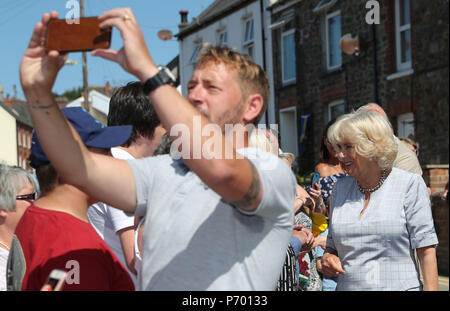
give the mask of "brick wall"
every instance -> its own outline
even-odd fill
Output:
[[[437,255],[439,274],[449,276],[449,248],[448,244],[449,236],[449,207],[448,202],[442,201],[441,196],[446,184],[449,179],[449,165],[428,165],[423,168],[423,176],[426,183],[431,188],[431,195],[432,209],[435,228],[438,238],[439,244],[437,250]]]
[[[414,114],[415,139],[420,145],[419,162],[424,165],[449,163],[449,95],[448,80],[449,30],[448,1],[442,0],[410,0],[411,11],[412,65],[413,73],[402,77],[392,78],[396,72],[395,13],[394,1],[380,1],[381,24],[375,25],[377,76],[374,84],[374,63],[373,52],[375,47],[372,41],[372,26],[365,23],[366,8],[365,1],[353,0],[339,1],[328,13],[341,9],[341,29],[342,35],[350,33],[359,35],[361,43],[361,52],[360,56],[342,54],[342,68],[332,71],[326,71],[324,28],[325,13],[315,14],[313,10],[320,0],[312,0],[295,3],[295,26],[297,33],[296,55],[297,59],[297,85],[284,87],[275,81],[276,108],[297,104],[297,115],[311,114],[309,129],[304,146],[304,153],[300,160],[310,173],[319,159],[319,148],[322,132],[327,122],[326,113],[328,104],[335,100],[344,100],[347,113],[360,105],[375,101],[375,88],[379,104],[387,111],[396,134],[398,134],[397,124],[398,116],[410,112]],[[276,64],[280,62],[279,30],[273,32],[274,72],[275,80],[280,80],[280,70]],[[308,36],[303,38],[298,37],[308,29]],[[280,13],[272,19],[279,17]]]
[[[449,276],[449,207],[448,203],[441,200],[440,193],[435,193],[432,197],[432,209],[434,221],[435,228],[438,238],[439,244],[436,250],[437,254],[438,267],[439,275]]]

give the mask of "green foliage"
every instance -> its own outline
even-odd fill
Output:
[[[307,186],[310,186],[312,179],[313,169],[312,171],[310,167],[308,167],[306,159],[305,159],[300,156],[298,156],[292,167],[292,169],[297,179],[298,184],[304,188]]]
[[[60,96],[66,97],[69,100],[67,101],[72,101],[82,96],[83,94],[83,88],[84,87],[80,86],[79,87],[68,90],[61,94]]]

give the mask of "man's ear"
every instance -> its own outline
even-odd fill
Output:
[[[253,120],[258,117],[258,116],[263,108],[264,102],[264,101],[263,97],[259,94],[252,94],[248,97],[247,102],[247,108],[243,116],[243,118],[245,122],[245,124],[253,123]]]

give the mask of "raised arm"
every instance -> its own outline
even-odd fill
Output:
[[[20,68],[20,76],[22,88],[28,104],[29,109],[37,135],[46,154],[52,164],[64,180],[78,187],[90,195],[102,201],[127,211],[134,211],[136,204],[136,198],[134,180],[131,169],[125,161],[118,160],[89,152],[80,138],[78,134],[66,120],[61,112],[52,95],[51,91],[58,72],[64,64],[66,55],[61,55],[56,51],[46,52],[44,46],[46,31],[49,20],[53,18],[58,18],[58,14],[54,11],[50,14],[44,14],[41,22],[36,24],[29,44],[21,61]]]
[[[202,153],[198,158],[193,153],[194,147],[203,146],[206,141],[216,138],[216,135],[198,137],[198,141],[194,142],[195,128],[194,120],[201,120],[201,130],[212,123],[204,116],[172,87],[167,84],[158,88],[148,95],[164,127],[170,131],[175,126],[184,125],[191,135],[185,143],[191,147],[188,156],[182,156],[185,163],[200,179],[223,198],[236,206],[249,211],[256,209],[262,199],[262,187],[259,174],[251,162],[245,159],[237,159],[236,152],[233,145],[224,139],[222,133],[220,137],[222,145],[221,151],[211,159],[204,158]],[[143,82],[157,74],[158,70],[145,44],[143,36],[132,11],[126,7],[107,11],[99,17],[102,22],[100,27],[116,27],[120,31],[124,45],[119,51],[101,49],[93,51],[92,55],[101,57],[118,63],[127,71]],[[261,99],[254,95],[251,99],[255,105],[262,105]],[[226,158],[225,154],[226,150],[232,150],[231,157]],[[176,134],[171,139],[183,138]]]

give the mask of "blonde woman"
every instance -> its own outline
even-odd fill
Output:
[[[326,250],[322,260],[322,270],[325,275],[338,277],[337,290],[388,290],[392,291],[407,290],[421,290],[422,286],[414,257],[414,249],[416,249],[423,274],[425,290],[437,290],[438,286],[437,264],[435,247],[438,243],[434,227],[429,198],[426,186],[421,176],[391,166],[397,154],[397,145],[390,123],[376,112],[357,112],[341,116],[330,128],[327,135],[329,140],[333,145],[348,176],[341,179],[335,184],[330,203],[330,224]]]

